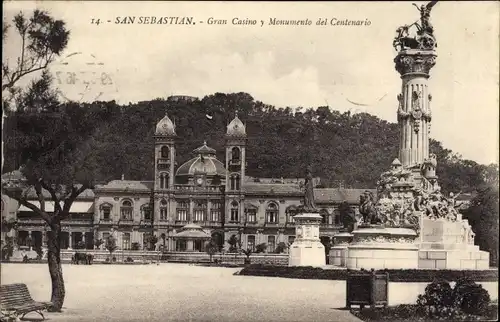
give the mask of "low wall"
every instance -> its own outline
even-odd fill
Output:
[[[125,261],[128,257],[132,258],[135,262],[142,262],[159,261],[186,263],[210,263],[210,257],[207,253],[197,252],[168,252],[162,253],[158,251],[145,251],[141,250],[135,251],[129,251],[117,250],[111,255],[119,262]],[[288,266],[288,254],[259,254],[250,255],[251,263],[284,266]],[[110,255],[109,251],[97,250],[74,250],[70,251],[64,250],[61,253],[61,260],[64,262],[69,262],[76,251],[94,255],[93,262],[104,262]],[[219,253],[212,256],[212,261],[235,264],[244,264],[246,256],[241,254],[221,254]]]
[[[162,260],[169,262],[206,263],[210,262],[210,256],[205,253],[169,252],[162,255]],[[280,266],[288,266],[288,254],[272,254],[260,253],[258,254],[251,254],[250,259],[252,264],[264,264]],[[244,264],[246,256],[241,254],[216,254],[212,256],[212,261],[235,264]]]

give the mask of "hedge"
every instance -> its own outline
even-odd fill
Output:
[[[437,278],[443,279],[451,282],[457,280],[462,277],[468,277],[477,282],[498,281],[498,270],[442,270],[420,269],[384,269],[382,270],[376,270],[376,273],[389,273],[389,280],[393,282],[431,282]],[[349,273],[358,271],[357,270],[341,269],[324,269],[316,267],[289,267],[255,264],[251,264],[235,274],[239,275],[277,277],[303,279],[334,280],[346,280]]]

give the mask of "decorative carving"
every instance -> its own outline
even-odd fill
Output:
[[[436,55],[432,52],[428,53],[424,52],[409,53],[405,52],[396,56],[394,60],[396,70],[402,75],[409,73],[423,73],[428,75],[430,70],[435,64],[435,59]]]
[[[394,243],[413,244],[415,240],[414,238],[410,237],[399,236],[391,237],[393,236],[375,235],[371,235],[367,236],[355,236],[355,238],[354,242],[357,243],[369,244],[390,243]]]
[[[397,97],[399,104],[397,114],[398,118],[398,122],[399,121],[403,120],[409,117],[410,113],[404,111],[403,108],[403,96],[401,93],[397,95]]]

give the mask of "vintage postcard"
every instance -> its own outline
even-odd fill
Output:
[[[339,321],[496,320],[498,307],[498,208],[499,3],[491,1],[363,2],[22,1],[3,2],[1,257],[0,320],[7,321]]]

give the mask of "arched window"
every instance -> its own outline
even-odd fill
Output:
[[[163,158],[168,159],[169,157],[169,148],[166,146],[162,146],[160,152],[160,157]]]
[[[267,208],[266,211],[266,222],[269,223],[278,223],[278,207],[276,203],[272,202],[270,203],[269,203]]]
[[[111,211],[112,207],[110,204],[106,203],[100,206],[100,218],[103,220],[107,221],[111,220]]]
[[[142,206],[141,207],[141,211],[142,219],[145,221],[151,221],[152,217],[152,213],[150,204],[146,204]]]
[[[163,221],[167,221],[168,207],[168,202],[164,199],[162,199],[160,203],[160,220]]]
[[[231,161],[234,162],[239,162],[240,160],[240,149],[237,147],[233,147],[231,151]]]
[[[121,220],[132,220],[133,209],[132,202],[129,200],[124,200],[122,203],[120,210],[120,216]]]
[[[240,176],[237,174],[233,174],[230,179],[230,190],[240,190]]]
[[[238,220],[239,215],[239,211],[238,206],[239,206],[238,202],[234,201],[231,203],[230,220],[230,221],[235,222],[239,221]]]
[[[162,172],[164,173],[160,173],[159,180],[160,178],[160,189],[168,189],[169,181],[169,177],[168,173]]]

